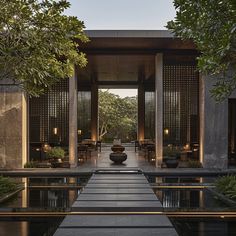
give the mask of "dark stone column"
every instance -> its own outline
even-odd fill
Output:
[[[201,76],[200,80],[200,160],[205,168],[218,168],[223,169],[227,168],[228,164],[228,99],[225,100],[219,103],[215,101],[210,92],[217,80],[217,77],[215,78],[208,76]]]
[[[98,87],[96,83],[94,82],[93,81],[91,88],[91,138],[93,141],[97,141],[98,139]]]
[[[138,130],[137,139],[139,140],[143,140],[145,135],[145,92],[143,83],[140,80],[138,88]]]
[[[77,80],[77,71],[75,66],[74,70],[74,74],[69,80],[69,162],[72,168],[77,166],[78,159],[77,152],[77,141],[78,137],[77,124],[77,109],[78,99]]]
[[[155,134],[156,154],[156,167],[161,167],[161,166],[163,159],[163,110],[163,61],[163,54],[159,53],[160,54],[156,54],[155,61],[155,75],[156,79],[155,80],[155,98],[156,96],[155,102],[156,106],[155,113],[155,122],[156,120],[155,128],[156,126]]]
[[[21,90],[17,86],[13,85],[3,85],[2,86],[0,82],[0,168],[21,168],[23,163],[22,157],[23,151],[22,147],[23,135],[22,130],[23,132],[22,121],[23,117],[22,104],[22,98],[23,94]]]

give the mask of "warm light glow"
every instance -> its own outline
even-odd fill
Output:
[[[53,128],[53,134],[56,135],[58,134],[58,128],[54,127],[56,128]]]
[[[190,144],[187,143],[184,147],[184,150],[189,150],[190,148]]]
[[[96,141],[96,135],[94,134],[92,134],[92,138],[91,136],[92,141]]]
[[[52,147],[48,144],[46,142],[43,146],[43,150],[44,152],[48,152],[51,148]]]
[[[82,134],[82,130],[79,129],[78,131],[78,135],[81,135]]]
[[[164,130],[164,134],[167,135],[169,134],[169,129],[165,128]]]
[[[24,165],[28,160],[28,138],[27,140],[28,134],[28,115],[27,117],[28,112],[27,105],[27,97],[23,92],[22,95],[22,141],[21,139],[22,145],[22,167],[24,167]]]

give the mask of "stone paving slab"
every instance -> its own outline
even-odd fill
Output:
[[[91,210],[93,208],[100,208],[98,207],[105,208],[122,208],[126,207],[128,211],[130,207],[131,208],[140,208],[140,209],[147,208],[152,208],[154,209],[162,207],[160,201],[75,201],[73,205],[72,204],[72,208],[89,208],[90,206]],[[139,209],[137,209],[138,212]]]
[[[70,215],[66,217],[54,235],[55,236],[89,235],[100,236],[113,236],[111,235],[120,236],[133,236],[131,235],[140,236],[156,235],[169,236],[178,236],[170,220],[164,215],[154,215],[150,213],[156,211],[162,211],[162,205],[157,197],[154,193],[149,183],[144,175],[136,174],[129,175],[123,174],[103,174],[105,175],[99,174],[94,174],[85,187],[72,206],[72,211],[91,212],[95,212],[94,215]],[[112,215],[101,213],[104,212],[120,212],[120,214]],[[149,214],[136,215],[135,212],[144,212]],[[129,177],[133,177],[129,179],[124,179]],[[123,214],[122,212],[126,212],[128,214]],[[108,179],[112,177],[113,175],[113,179]],[[95,214],[99,212],[102,214]]]
[[[115,188],[113,187],[120,188],[146,188],[150,187],[151,189],[150,185],[146,184],[136,184],[138,183],[134,184],[116,184],[118,183],[114,184],[111,183],[107,184],[89,184],[89,182],[86,186],[86,188]]]
[[[91,179],[145,179],[145,176],[140,174],[141,175],[134,175],[136,176],[129,174],[130,175],[124,174],[116,174],[112,175],[108,174],[100,175],[102,174],[96,174],[92,176]]]
[[[134,228],[130,229],[130,228],[86,228],[85,229],[81,228],[68,228],[70,229],[64,228],[59,228],[54,235],[55,236],[178,236],[178,235],[175,230],[176,229],[170,228],[138,228],[140,229]]]
[[[170,221],[166,216],[160,215],[70,215],[65,218],[65,219],[60,226],[61,227],[125,227],[134,227],[132,228],[139,227],[173,227]]]
[[[141,188],[137,189],[131,188],[111,188],[107,189],[103,188],[87,188],[85,187],[82,192],[82,193],[87,194],[120,194],[153,194],[153,190],[152,189],[148,187],[149,188]]]
[[[130,180],[124,179],[126,180],[122,179],[112,180],[108,179],[104,180],[105,179],[101,180],[93,179],[88,181],[88,184],[101,184],[105,183],[106,184],[110,183],[115,184],[124,184],[122,183],[127,184],[148,184],[148,181],[144,179],[136,179]]]
[[[87,194],[83,193],[79,195],[77,199],[79,201],[92,201],[90,200],[97,201],[119,201],[117,200],[126,201],[158,201],[157,197],[153,194],[118,194],[120,193],[114,194]]]

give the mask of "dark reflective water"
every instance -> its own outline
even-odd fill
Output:
[[[70,208],[73,203],[77,197],[78,193],[82,188],[79,186],[84,186],[88,179],[82,178],[24,178],[21,180],[25,185],[25,189],[20,192],[15,196],[7,201],[1,204],[0,205],[1,208],[33,208],[52,209],[56,208],[57,209],[61,209]]]
[[[64,218],[62,217],[49,217],[43,218],[33,217],[31,218],[25,218],[27,219],[19,218],[1,218],[0,221],[0,235],[3,236],[52,236]]]
[[[46,211],[70,211],[71,206],[77,197],[80,191],[82,191],[88,180],[88,177],[72,177],[70,178],[18,178],[17,181],[25,183],[25,189],[20,192],[14,197],[10,199],[5,203],[0,205],[0,210],[23,211],[41,210]],[[233,211],[232,207],[228,206],[218,199],[209,191],[205,188],[194,189],[191,185],[212,185],[214,178],[154,178],[152,177],[148,179],[154,186],[153,190],[162,203],[165,211],[199,211],[203,210],[214,211]],[[52,236],[60,223],[64,217],[51,217],[41,218],[37,217],[27,218],[8,217],[6,218],[0,218],[0,235],[15,236]],[[236,235],[236,220],[232,219],[192,218],[171,218],[172,221],[180,236],[190,235],[193,236],[213,236],[223,235],[227,236]],[[161,187],[158,185],[165,185]]]
[[[170,219],[174,225],[179,235],[180,236],[231,236],[235,236],[236,234],[236,220],[234,219],[220,219],[212,218],[208,219],[204,218],[170,218]]]
[[[150,176],[146,176],[148,180],[151,184],[208,184],[206,183],[211,184],[215,182],[215,177],[162,177]]]
[[[209,190],[205,189],[186,189],[180,188],[182,189],[154,189],[154,191],[159,199],[161,201],[164,208],[176,208],[177,210],[184,209],[189,209],[208,210],[213,211],[221,209],[224,210],[230,210],[232,209],[223,202],[216,198]]]

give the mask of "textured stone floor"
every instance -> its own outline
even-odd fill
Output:
[[[72,212],[86,212],[88,215],[71,215],[67,216],[57,230],[54,236],[90,235],[129,236],[134,235],[139,236],[163,235],[174,236],[178,235],[169,219],[163,215],[152,214],[153,212],[162,210],[162,206],[158,198],[154,193],[145,176],[140,173],[116,173],[110,174],[105,173],[93,174],[83,191],[79,195],[77,199],[72,206]]]

